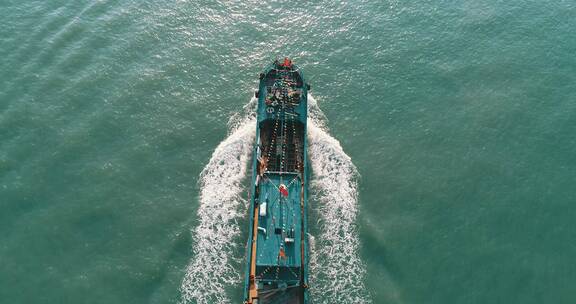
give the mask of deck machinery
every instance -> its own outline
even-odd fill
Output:
[[[282,62],[276,61],[260,75],[259,88],[255,95],[258,99],[256,137],[254,156],[249,215],[250,222],[244,290],[244,303],[255,304],[308,303],[308,250],[307,229],[307,204],[308,168],[306,148],[307,94],[310,87],[304,82],[303,73],[287,58]]]

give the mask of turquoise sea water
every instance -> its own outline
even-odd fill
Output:
[[[218,145],[229,135],[228,120],[251,100],[259,71],[277,57],[290,56],[304,69],[333,138],[337,138],[359,172],[357,214],[353,226],[359,243],[357,253],[365,273],[358,277],[365,293],[362,301],[380,303],[576,303],[576,242],[576,156],[576,59],[576,4],[572,1],[273,1],[265,5],[257,1],[5,1],[0,2],[0,303],[178,303],[182,298],[182,286],[197,240],[191,232],[200,224],[200,174]],[[246,221],[239,218],[240,236],[234,237],[229,272],[241,275]],[[241,286],[231,283],[223,286],[231,302],[240,303]],[[315,298],[315,303],[337,303],[332,298]],[[311,232],[322,235],[313,218]],[[358,293],[354,290],[338,290],[337,294]],[[320,206],[312,206],[320,219]],[[330,262],[330,255],[317,258]]]

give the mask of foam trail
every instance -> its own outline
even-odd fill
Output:
[[[193,259],[187,268],[186,274],[181,286],[181,303],[232,303],[226,296],[225,286],[240,283],[240,272],[229,263],[235,249],[239,245],[234,241],[240,234],[238,220],[244,216],[246,201],[241,197],[244,190],[242,183],[247,174],[247,169],[255,135],[255,121],[253,108],[257,102],[254,98],[244,108],[243,112],[232,117],[229,124],[230,131],[228,137],[220,143],[213,153],[209,162],[203,170],[200,177],[200,205],[197,213],[200,223],[192,232],[194,241],[193,252]]]
[[[310,241],[314,247],[311,251],[311,290],[314,303],[372,303],[364,284],[365,267],[358,254],[359,240],[356,227],[358,188],[357,181],[358,173],[350,158],[343,150],[339,142],[325,131],[323,114],[318,107],[315,99],[309,95],[309,114],[308,124],[309,152],[313,175],[311,184],[313,196],[320,204],[316,207],[320,223],[319,235]]]

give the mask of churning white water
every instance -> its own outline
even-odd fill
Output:
[[[234,241],[240,234],[240,228],[237,221],[245,215],[247,201],[241,197],[245,190],[243,182],[247,175],[247,170],[255,135],[255,121],[252,108],[255,103],[254,98],[245,108],[245,113],[234,116],[230,121],[230,132],[228,137],[218,145],[206,167],[202,171],[200,181],[200,204],[197,215],[200,223],[192,232],[194,241],[193,252],[193,259],[187,268],[186,274],[181,286],[182,302],[203,304],[214,303],[232,303],[226,296],[225,288],[240,281],[240,271],[232,267],[230,261],[236,248],[243,245]]]
[[[319,234],[312,239],[311,262],[311,293],[315,303],[371,303],[371,299],[365,289],[364,283],[365,267],[358,254],[359,244],[359,238],[357,233],[356,220],[358,212],[358,173],[350,158],[343,150],[338,140],[329,135],[325,126],[324,115],[318,107],[315,99],[310,96],[309,101],[310,114],[308,121],[308,139],[309,143],[308,152],[313,174],[310,191],[311,195],[319,204],[312,207],[319,216]]]

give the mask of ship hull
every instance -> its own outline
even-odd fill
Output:
[[[250,194],[249,222],[250,222],[244,285],[244,302],[253,304],[276,303],[308,303],[308,265],[307,210],[309,169],[306,150],[307,146],[306,128],[307,118],[307,92],[309,88],[299,68],[286,59],[283,63],[276,62],[265,70],[260,76],[259,89],[256,94],[258,98],[256,137]]]

